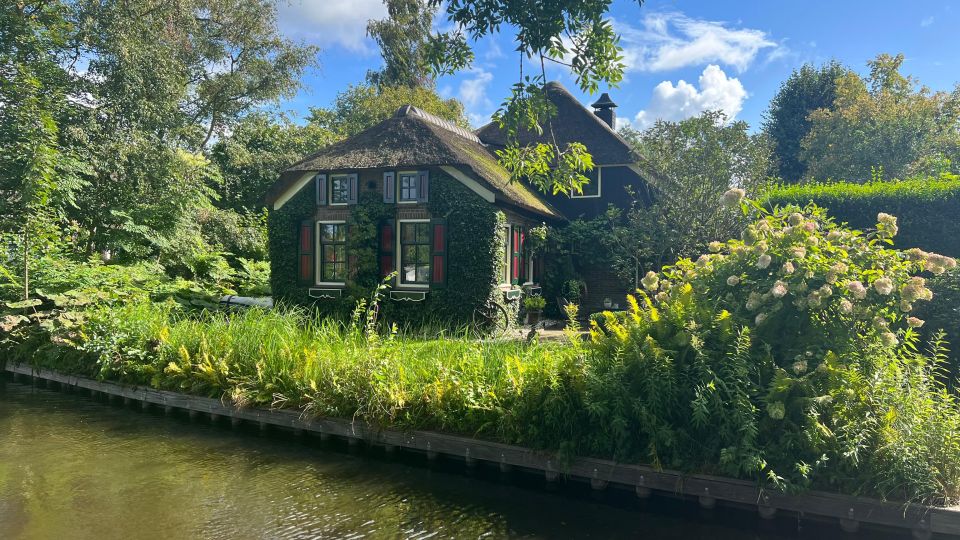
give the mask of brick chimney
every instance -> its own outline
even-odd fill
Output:
[[[616,114],[614,110],[617,106],[610,97],[608,93],[603,93],[599,99],[594,103],[592,105],[595,115],[606,123],[614,130],[616,129]]]

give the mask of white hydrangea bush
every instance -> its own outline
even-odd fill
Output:
[[[924,322],[911,314],[917,303],[932,300],[932,294],[921,274],[927,272],[938,274],[956,267],[956,259],[915,249],[900,252],[889,247],[898,231],[896,218],[886,213],[879,213],[876,229],[865,232],[850,230],[831,221],[822,209],[815,207],[765,210],[744,198],[738,189],[724,195],[723,202],[726,206],[761,213],[762,217],[747,227],[739,239],[711,242],[708,252],[695,261],[684,259],[660,273],[649,272],[641,282],[646,292],[661,302],[669,302],[673,296],[692,292],[702,299],[709,298],[744,324],[752,327],[755,334],[766,342],[782,345],[779,352],[799,355],[851,337],[878,337],[883,345],[893,347],[899,343],[898,330],[921,327]]]

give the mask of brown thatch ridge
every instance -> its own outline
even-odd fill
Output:
[[[510,175],[498,162],[496,157],[482,144],[476,135],[447,121],[424,112],[410,105],[403,106],[391,117],[356,135],[326,147],[296,163],[284,171],[265,197],[270,206],[307,171],[395,168],[416,168],[444,166],[468,167],[479,180],[495,193],[498,201],[551,218],[563,218],[560,213],[536,195],[522,182],[511,182]]]
[[[547,96],[556,108],[556,116],[551,119],[552,131],[558,145],[562,148],[570,143],[579,142],[585,145],[596,165],[624,165],[637,163],[642,161],[634,152],[629,144],[618,133],[585,107],[559,83],[554,81],[545,85]],[[500,148],[507,144],[506,133],[496,122],[490,122],[476,131],[480,140],[485,144]],[[544,134],[538,134],[524,129],[518,135],[518,143],[523,146],[543,142],[552,142],[550,131],[544,125]]]

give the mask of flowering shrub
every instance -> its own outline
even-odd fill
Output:
[[[710,243],[709,252],[694,260],[684,259],[660,273],[647,273],[626,314],[607,313],[592,325],[588,381],[596,386],[586,394],[604,397],[591,404],[596,418],[622,427],[622,435],[610,438],[621,453],[673,467],[685,467],[759,479],[777,488],[818,487],[907,499],[942,502],[960,497],[960,409],[937,375],[944,358],[939,343],[927,354],[918,353],[916,329],[925,323],[912,313],[917,305],[933,298],[921,272],[941,273],[956,267],[955,259],[917,250],[898,251],[888,247],[898,231],[896,217],[881,213],[875,229],[866,233],[836,226],[819,207],[789,207],[768,212],[733,189],[722,200],[730,209],[759,214],[740,239]]]

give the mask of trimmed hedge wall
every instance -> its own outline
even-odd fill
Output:
[[[380,313],[389,321],[418,324],[440,321],[448,328],[470,322],[474,310],[496,292],[500,274],[504,240],[499,232],[504,218],[498,209],[449,176],[435,171],[431,173],[431,191],[427,209],[433,217],[447,219],[447,279],[444,287],[431,289],[425,301],[415,303],[383,301]],[[360,298],[368,298],[379,282],[377,232],[380,221],[396,218],[397,205],[382,203],[382,194],[371,192],[361,193],[358,204],[350,207],[348,254],[356,263],[341,300],[316,300],[309,297],[308,287],[300,285],[297,278],[297,234],[301,220],[310,219],[316,211],[312,189],[303,189],[279,210],[269,212],[269,241],[272,270],[271,282],[274,298],[282,302],[313,307],[325,314],[347,318]]]
[[[914,247],[955,257],[960,255],[960,175],[944,175],[938,178],[917,178],[900,181],[879,181],[861,184],[843,182],[794,185],[773,188],[764,195],[764,204],[769,206],[793,204],[802,206],[811,202],[828,209],[828,214],[840,222],[846,222],[853,228],[862,230],[875,228],[879,211],[897,216],[900,231],[896,239],[896,247],[903,249]]]

